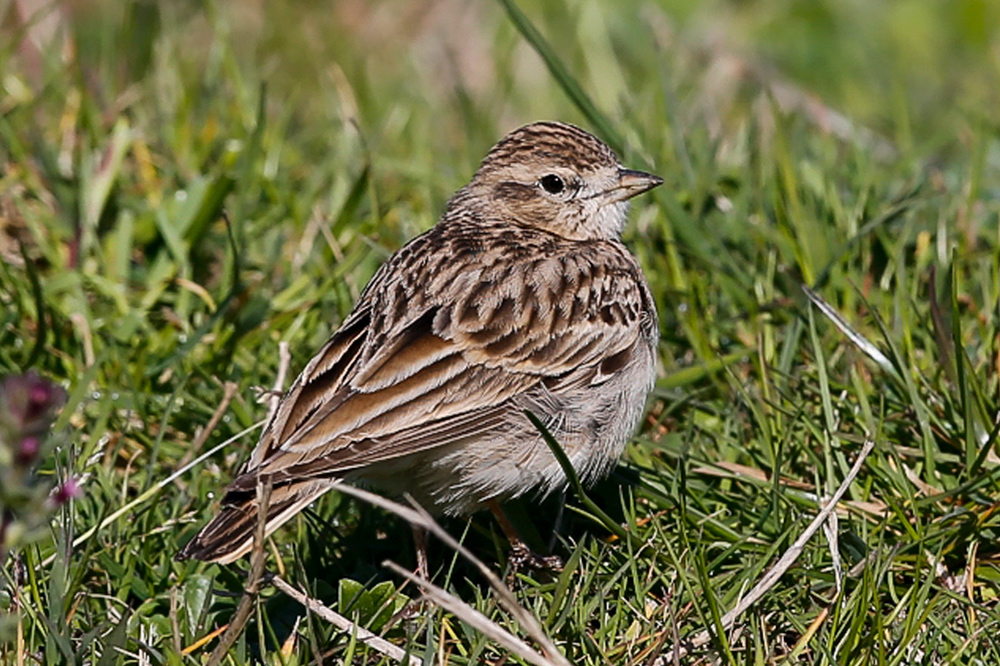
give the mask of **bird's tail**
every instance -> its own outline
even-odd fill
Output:
[[[188,542],[177,555],[178,560],[194,559],[225,564],[232,562],[251,551],[259,517],[258,497],[256,491],[230,491],[223,499],[221,511]],[[314,480],[288,484],[273,487],[267,505],[265,535],[269,535],[333,486],[329,481]]]

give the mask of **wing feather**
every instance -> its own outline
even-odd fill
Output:
[[[252,487],[263,474],[277,481],[308,477],[336,476],[364,466],[426,450],[502,426],[516,398],[542,383],[558,386],[562,376],[575,386],[615,371],[615,360],[651,331],[641,316],[652,309],[652,300],[634,260],[620,243],[609,241],[563,242],[541,259],[537,251],[490,252],[457,270],[446,247],[433,253],[439,260],[429,261],[420,247],[396,255],[387,263],[365,291],[354,314],[309,364],[286,396],[234,488]],[[415,245],[431,240],[427,234],[413,241]]]

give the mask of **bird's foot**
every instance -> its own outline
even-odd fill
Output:
[[[552,572],[561,571],[564,567],[564,561],[557,555],[543,556],[532,551],[523,542],[519,541],[513,544],[508,558],[512,576],[520,571],[529,570]]]

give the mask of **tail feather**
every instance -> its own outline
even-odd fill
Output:
[[[231,563],[251,551],[259,519],[259,508],[256,492],[233,492],[226,495],[219,513],[188,542],[176,556],[178,560],[194,559],[225,564]],[[324,481],[308,481],[273,487],[267,507],[265,535],[269,535],[332,487],[331,483]]]

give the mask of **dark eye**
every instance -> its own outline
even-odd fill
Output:
[[[565,184],[562,178],[554,174],[549,174],[542,177],[539,181],[539,183],[544,190],[549,193],[554,195],[562,193],[565,188]]]

